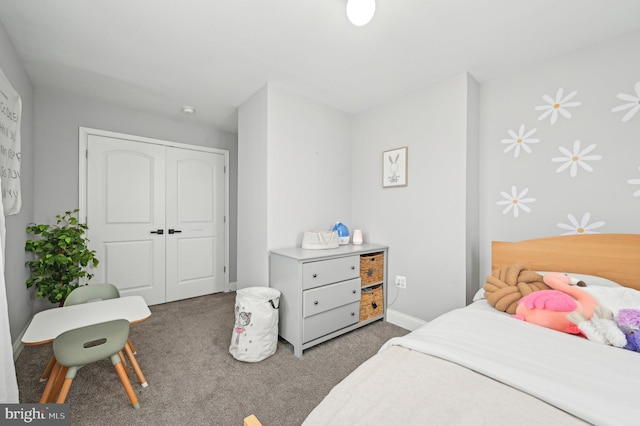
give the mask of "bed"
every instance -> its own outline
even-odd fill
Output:
[[[618,425],[637,424],[640,413],[637,391],[640,380],[640,353],[594,342],[583,337],[565,333],[515,319],[489,305],[480,291],[472,305],[445,314],[409,334],[389,340],[376,355],[361,365],[334,388],[308,416],[303,425],[425,425],[475,424],[498,425],[531,424],[575,425],[579,424]],[[589,289],[622,292],[631,296],[631,303],[640,303],[640,234],[592,234],[546,238],[517,242],[492,242],[492,271],[518,262],[527,265],[531,270],[564,272],[584,280]]]

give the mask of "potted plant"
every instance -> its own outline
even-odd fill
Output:
[[[94,276],[86,270],[89,266],[96,267],[100,263],[95,256],[95,251],[88,248],[88,240],[85,235],[88,226],[77,219],[79,210],[75,209],[56,216],[57,221],[56,225],[40,224],[32,224],[26,227],[26,232],[33,235],[39,239],[27,239],[25,247],[25,251],[34,253],[35,259],[25,263],[30,267],[31,275],[26,282],[27,287],[37,286],[36,297],[46,297],[53,303],[58,303],[61,307],[69,293],[80,285],[80,279],[88,281]]]

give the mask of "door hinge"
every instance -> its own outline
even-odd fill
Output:
[[[226,173],[226,166],[224,166],[223,169],[224,169],[224,173]]]
[[[223,216],[223,223],[226,223],[226,216]]]
[[[226,273],[226,266],[224,266],[224,273]]]
[[[85,158],[88,158],[88,150],[89,149],[85,150]]]

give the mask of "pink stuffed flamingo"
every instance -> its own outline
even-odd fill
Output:
[[[567,313],[578,312],[587,319],[591,319],[594,309],[599,303],[589,294],[572,285],[572,280],[568,275],[559,273],[549,273],[544,275],[544,282],[553,290],[544,290],[533,292],[519,300],[515,316],[513,317],[532,323],[556,330],[572,334],[582,334],[579,328],[567,318]]]

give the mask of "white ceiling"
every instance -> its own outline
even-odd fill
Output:
[[[456,73],[468,70],[480,83],[640,28],[640,0],[377,0],[377,12],[369,25],[357,28],[349,23],[345,14],[346,0],[0,0],[0,18],[35,87],[68,90],[102,101],[165,116],[204,122],[226,131],[237,132],[237,107],[268,82],[278,85],[350,113],[356,113]],[[181,105],[193,105],[197,110],[195,117],[181,117]]]

